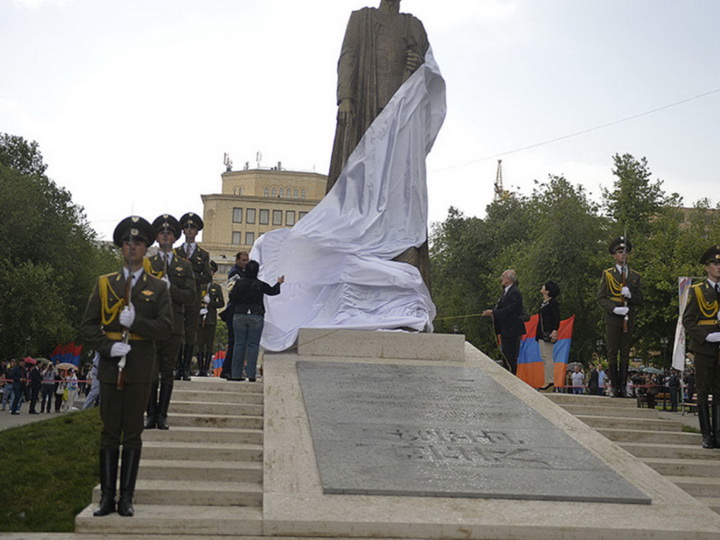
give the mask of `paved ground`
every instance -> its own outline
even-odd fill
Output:
[[[21,407],[19,415],[11,415],[9,405],[6,410],[0,412],[0,430],[3,430],[59,416],[66,414],[72,414],[72,412],[57,413],[53,412],[49,413],[29,414],[29,402],[24,402]],[[81,399],[75,401],[75,407],[79,410],[82,406],[83,400]]]

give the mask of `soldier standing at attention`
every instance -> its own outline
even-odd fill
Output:
[[[135,513],[132,503],[142,447],[143,415],[153,375],[155,341],[169,337],[172,330],[172,309],[167,287],[163,282],[144,272],[143,259],[155,233],[150,224],[141,217],[133,216],[120,221],[114,232],[113,241],[122,251],[125,265],[121,271],[102,276],[98,280],[90,296],[81,325],[81,333],[84,343],[99,353],[98,375],[101,396],[100,413],[103,424],[100,445],[100,479],[102,496],[99,508],[94,512],[94,516],[104,516],[116,511],[115,497],[120,447],[122,442],[122,467],[120,479],[120,498],[116,509],[121,516],[131,516]]]
[[[208,252],[198,246],[195,238],[204,225],[202,219],[191,211],[181,216],[180,225],[185,236],[185,241],[177,250],[178,255],[188,260],[192,267],[195,282],[196,292],[194,304],[186,307],[184,318],[184,342],[177,361],[176,379],[190,380],[190,370],[196,339],[200,306],[202,298],[201,292],[212,280],[210,269],[210,256]]]
[[[597,294],[597,303],[603,310],[605,314],[606,339],[608,359],[608,370],[614,397],[621,397],[625,395],[630,351],[637,307],[643,303],[643,296],[639,274],[627,266],[627,257],[632,249],[632,244],[623,237],[618,237],[609,244],[609,252],[614,258],[615,264],[603,272]]]
[[[715,245],[706,250],[700,259],[700,263],[705,265],[707,279],[700,283],[692,286],[688,298],[688,302],[683,315],[683,325],[690,338],[688,349],[694,353],[694,359],[696,375],[697,411],[704,448],[720,448],[720,302],[720,245]],[[709,395],[713,396],[711,412],[710,407]]]
[[[160,248],[157,254],[146,261],[147,271],[164,280],[169,291],[172,304],[173,320],[172,336],[157,343],[156,352],[156,369],[147,405],[147,419],[145,425],[145,429],[168,429],[167,417],[174,379],[173,372],[176,359],[182,343],[184,333],[183,316],[188,305],[192,305],[196,295],[192,269],[189,262],[179,255],[178,251],[173,249],[173,245],[180,234],[180,225],[176,218],[168,214],[164,214],[155,219],[152,225],[156,233],[156,238]],[[158,386],[160,391],[158,397]]]
[[[204,286],[201,292],[202,295],[197,332],[197,355],[199,367],[199,376],[208,376],[215,338],[215,334],[217,323],[217,310],[225,305],[221,286],[212,282]],[[214,261],[210,261],[210,269],[213,276],[217,272],[218,266]]]

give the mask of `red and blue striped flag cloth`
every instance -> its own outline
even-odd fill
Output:
[[[517,376],[532,387],[537,388],[544,386],[544,365],[540,353],[539,345],[535,338],[539,317],[536,313],[525,323],[526,333],[523,337],[518,358]],[[575,316],[561,321],[558,333],[558,340],[555,344],[553,352],[554,366],[554,383],[556,387],[564,386]]]

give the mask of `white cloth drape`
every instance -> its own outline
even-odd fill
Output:
[[[300,328],[391,329],[405,327],[417,330],[430,329],[436,312],[429,293],[417,269],[411,265],[390,260],[409,247],[420,246],[427,238],[427,195],[425,159],[433,144],[445,117],[445,84],[430,49],[424,63],[402,86],[369,128],[348,160],[342,173],[328,195],[292,228],[270,231],[259,238],[252,249],[251,257],[261,263],[261,279],[272,284],[278,276],[285,275],[286,281],[279,296],[265,298],[267,312],[261,345],[267,350],[280,351],[293,346]]]

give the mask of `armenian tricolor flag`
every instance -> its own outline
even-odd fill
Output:
[[[530,321],[525,323],[526,333],[523,337],[518,358],[517,376],[529,385],[535,388],[544,387],[544,365],[540,355],[539,345],[535,338],[539,315],[531,316]],[[564,387],[575,316],[561,321],[558,333],[558,340],[555,344],[553,352],[554,366],[554,383],[556,387]]]

